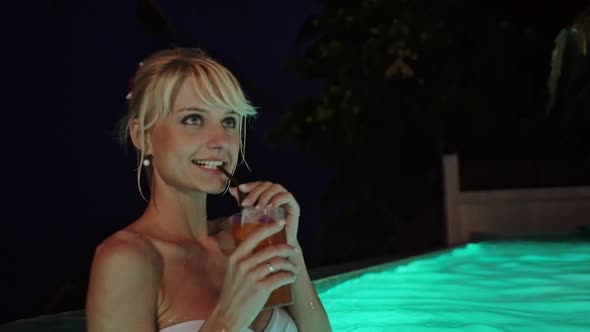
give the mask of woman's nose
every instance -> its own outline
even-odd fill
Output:
[[[214,125],[209,128],[207,140],[207,144],[208,148],[213,149],[225,149],[229,147],[230,139],[224,127],[220,125]]]

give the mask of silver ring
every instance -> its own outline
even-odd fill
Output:
[[[271,263],[267,262],[266,264],[268,269],[270,273],[274,273],[275,272],[275,268],[274,267]]]

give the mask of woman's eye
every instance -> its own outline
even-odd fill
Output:
[[[225,127],[232,128],[236,128],[237,126],[237,120],[235,118],[231,118],[231,117],[223,120],[223,124]]]
[[[196,114],[192,114],[187,116],[182,119],[182,123],[190,125],[198,125],[202,123],[202,118],[201,116]]]

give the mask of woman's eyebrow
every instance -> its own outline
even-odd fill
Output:
[[[209,111],[208,110],[193,106],[188,106],[190,107],[184,107],[176,110],[176,112],[180,113],[181,112],[194,112],[209,113]],[[240,116],[239,113],[233,110],[229,110],[225,111],[224,115]]]
[[[182,112],[195,111],[199,112],[208,113],[208,111],[204,109],[200,109],[202,108],[191,106],[193,107],[186,107],[178,109],[176,112]]]

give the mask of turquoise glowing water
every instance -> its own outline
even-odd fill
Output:
[[[369,269],[357,277],[343,276],[320,280],[316,285],[335,332],[424,331],[536,331],[590,331],[590,240],[573,240],[558,242],[513,241],[471,244],[449,251],[440,252],[400,262],[395,262]]]

